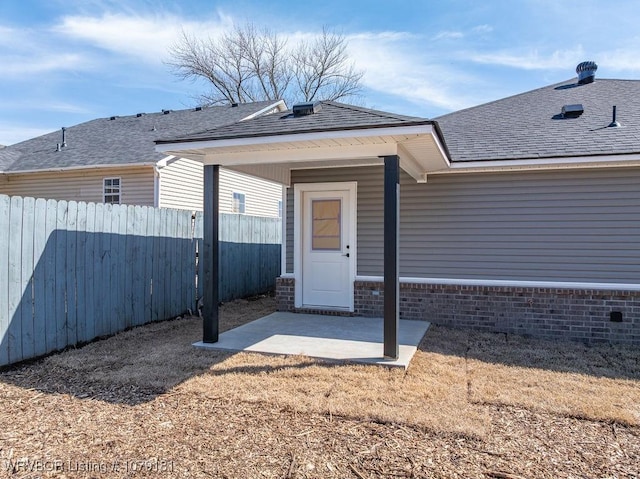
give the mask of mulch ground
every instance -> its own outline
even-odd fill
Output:
[[[618,371],[610,365],[605,377],[585,376],[595,396],[610,390],[613,398],[637,402],[598,418],[597,410],[545,393],[544,400],[528,403],[526,397],[498,394],[489,387],[493,376],[509,382],[508,370],[521,377],[520,366],[504,359],[494,367],[479,353],[473,359],[453,355],[462,343],[444,347],[444,339],[431,347],[429,341],[422,345],[414,370],[398,374],[379,367],[326,365],[308,358],[204,352],[191,348],[190,341],[200,338],[200,320],[191,318],[145,326],[90,345],[3,371],[0,376],[0,477],[113,478],[161,477],[228,478],[636,478],[640,477],[640,414],[640,380],[635,352],[616,349],[623,367]],[[225,305],[223,329],[272,312],[273,298]],[[579,375],[575,371],[563,372],[549,366],[533,372],[535,393],[549,380],[547,389],[561,388],[564,374],[573,385]],[[484,335],[478,351],[494,349],[498,355],[507,353],[498,336]],[[435,391],[438,377],[453,384],[437,393],[433,402],[416,385],[425,384]],[[434,327],[430,341],[445,337],[451,342],[458,332]],[[521,340],[538,352],[549,343]],[[468,370],[448,379],[444,376],[448,368]],[[351,384],[354,389],[341,391],[335,382]],[[438,416],[438,406],[449,420],[428,420]],[[388,386],[388,391],[366,391],[366,383],[373,389]],[[558,349],[579,351],[578,346],[564,345]],[[468,382],[464,388],[452,386],[458,380]],[[424,407],[415,403],[424,396]],[[442,371],[435,364],[442,357]],[[358,407],[349,409],[350,398]]]

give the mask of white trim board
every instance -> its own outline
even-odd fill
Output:
[[[281,278],[287,273],[287,259],[286,255],[287,251],[286,247],[287,245],[287,188],[283,186],[282,191],[282,215],[280,219],[281,221]]]
[[[240,121],[246,121],[257,117],[262,115],[267,112],[275,108],[277,108],[279,112],[283,112],[287,110],[286,104],[284,100],[280,100],[270,105],[241,119]]]
[[[430,172],[426,173],[430,175],[460,173],[535,170],[573,169],[623,167],[640,166],[640,154],[628,154],[626,155],[604,155],[577,157],[557,157],[534,159],[516,159],[471,161],[462,161],[451,163],[448,169]]]
[[[62,167],[35,169],[12,171],[0,171],[0,174],[7,175],[18,175],[34,173],[45,173],[69,171],[83,170],[123,168],[127,168],[157,166],[157,162],[139,162],[141,163],[121,164],[111,164],[89,165]]]
[[[400,277],[400,283],[430,284],[449,285],[472,286],[505,287],[539,288],[558,289],[602,290],[609,290],[640,291],[640,284],[626,283],[566,282],[543,281],[503,280],[451,278],[429,278],[407,277]],[[370,282],[384,282],[383,276],[370,276],[356,275],[355,281]]]

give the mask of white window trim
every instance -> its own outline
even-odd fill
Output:
[[[287,214],[286,210],[287,204],[287,187],[282,187],[282,206],[281,229],[281,275],[284,276],[287,272],[287,256],[286,258],[287,250],[286,248],[287,244]]]
[[[113,203],[109,202],[109,204],[122,204],[122,187],[123,185],[121,177],[103,177],[102,186],[103,199],[103,203],[107,203],[106,198],[108,196],[113,196],[113,193],[107,195],[106,190],[106,181],[109,180],[113,181],[114,180],[118,180],[119,185],[118,188],[118,203]]]
[[[350,264],[350,292],[351,304],[349,308],[350,313],[354,311],[354,282],[356,277],[357,267],[357,182],[299,183],[294,184],[294,251],[294,271],[293,275],[294,279],[294,305],[297,309],[302,307],[302,264],[303,244],[301,236],[302,230],[302,216],[304,208],[302,204],[302,196],[304,192],[338,191],[343,190],[349,191],[352,199],[350,207],[350,211],[351,223],[349,227],[349,233],[351,237],[350,257],[353,258]],[[332,310],[332,308],[327,307],[322,309]]]

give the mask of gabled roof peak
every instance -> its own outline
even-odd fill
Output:
[[[325,100],[317,103],[314,114],[300,115],[296,116],[292,110],[277,114],[264,116],[245,122],[240,125],[227,125],[223,127],[201,131],[188,135],[176,137],[165,137],[157,141],[158,144],[214,140],[247,137],[272,136],[314,132],[374,128],[412,124],[431,124],[427,119],[396,114],[338,102]]]

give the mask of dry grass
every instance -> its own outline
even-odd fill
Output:
[[[640,460],[640,352],[636,349],[604,345],[596,347],[431,327],[407,372],[371,366],[330,364],[304,357],[204,351],[189,346],[201,336],[201,321],[190,318],[137,328],[108,339],[0,373],[0,478],[8,457],[63,461],[59,471],[43,471],[43,477],[282,477],[544,477],[638,477]],[[222,330],[272,312],[273,298],[227,304],[222,311]],[[144,460],[148,471],[131,470],[126,471],[127,461]],[[30,477],[18,466],[18,477]]]
[[[588,346],[578,343],[555,342],[512,336],[467,334],[469,347],[468,375],[471,386],[471,400],[480,403],[516,405],[552,413],[637,426],[640,422],[640,351],[636,348],[626,348],[610,345]]]

